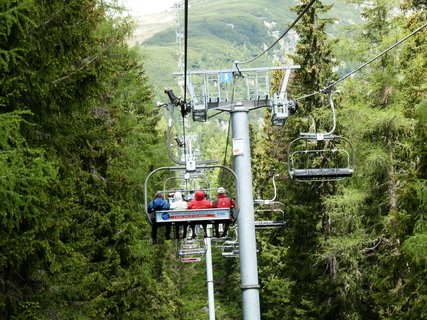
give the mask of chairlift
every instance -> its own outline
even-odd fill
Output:
[[[207,120],[207,109],[205,104],[197,104],[193,102],[191,103],[192,111],[192,115],[193,121],[200,122],[206,122]]]
[[[282,83],[281,88],[279,93],[275,92],[273,96],[273,103],[271,111],[271,120],[273,125],[278,126],[283,126],[287,120],[289,116],[295,113],[298,107],[297,102],[295,101],[289,101],[286,90],[287,89],[287,85],[289,81],[291,69],[287,69],[283,75]]]
[[[191,179],[198,179],[205,174],[205,170],[219,169],[224,170],[232,174],[235,180],[235,184],[237,187],[237,177],[235,173],[227,167],[219,165],[204,165],[198,167],[195,172],[188,172],[184,166],[166,167],[162,167],[155,170],[150,173],[145,180],[144,189],[145,212],[148,220],[152,225],[156,224],[156,228],[161,226],[178,228],[181,225],[194,225],[201,224],[205,226],[212,225],[216,226],[219,224],[232,224],[237,216],[238,212],[238,208],[234,208],[234,212],[228,208],[214,208],[178,210],[159,210],[153,213],[148,212],[149,195],[148,190],[156,190],[152,184],[159,180],[152,178],[161,173],[167,173],[175,177],[186,177],[189,181],[185,188],[180,188],[180,191],[186,194],[194,190],[195,186],[191,183]],[[166,198],[174,189],[160,191]],[[211,189],[203,189],[203,191],[209,194]],[[235,194],[238,200],[238,191],[236,190]],[[174,180],[169,177],[165,181]],[[173,234],[177,235],[177,229]],[[166,181],[163,185],[165,187]]]
[[[188,240],[190,239],[186,239],[181,242],[180,247],[178,252],[179,256],[200,256],[205,254],[206,250],[205,248],[200,245],[199,241],[198,241],[194,239]]]
[[[239,247],[239,242],[236,238],[236,240],[228,240],[222,243],[221,247],[222,255],[223,257],[228,258],[232,258],[239,257],[240,252]],[[257,247],[256,251],[258,254],[259,250],[258,247]]]
[[[343,179],[352,176],[354,169],[354,154],[352,144],[348,139],[341,136],[330,135],[320,139],[310,136],[300,137],[292,141],[288,149],[288,168],[290,176],[298,181],[334,181]]]
[[[228,258],[239,257],[239,242],[236,240],[229,240],[227,241],[226,241],[221,245],[222,255],[224,257]]]
[[[352,176],[354,169],[354,153],[352,144],[347,138],[334,134],[336,126],[336,117],[332,95],[335,92],[329,91],[329,101],[332,113],[332,128],[328,133],[316,132],[300,133],[300,137],[293,140],[288,147],[288,170],[291,177],[298,181],[337,181]]]
[[[255,214],[259,220],[255,220],[255,229],[260,230],[264,229],[279,228],[285,225],[284,215],[284,211],[279,207],[283,207],[283,203],[276,201],[274,201],[264,205],[262,208],[255,209]]]
[[[201,262],[207,250],[203,247],[201,247],[200,242],[196,240],[191,240],[185,239],[180,243],[180,247],[178,251],[178,254],[180,257],[181,262],[186,263],[194,263]]]

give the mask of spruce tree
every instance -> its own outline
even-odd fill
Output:
[[[318,314],[327,314],[325,299],[328,299],[328,294],[320,293],[323,283],[322,278],[327,262],[317,263],[316,260],[323,231],[319,227],[324,219],[321,198],[334,190],[333,185],[312,183],[306,184],[298,184],[287,177],[287,147],[291,140],[295,138],[302,132],[309,130],[305,117],[311,116],[313,120],[328,111],[327,100],[321,95],[314,95],[299,103],[299,112],[285,124],[285,130],[279,130],[267,127],[271,138],[267,138],[270,151],[266,151],[265,159],[273,153],[275,159],[268,167],[278,168],[279,179],[277,200],[285,203],[285,227],[268,234],[262,234],[262,249],[260,259],[260,273],[263,284],[263,316],[272,319],[282,318],[305,319],[318,319]],[[323,15],[331,8],[320,1],[316,1],[295,27],[299,38],[295,53],[292,57],[293,61],[301,67],[294,74],[290,87],[289,98],[293,98],[318,91],[327,85],[333,79],[332,66],[331,43],[326,34],[326,26],[333,21]],[[316,120],[314,130],[323,131],[329,129],[329,124]],[[303,1],[292,9],[298,14],[305,8],[309,1]],[[263,178],[256,181],[262,185]],[[255,151],[255,159],[259,153]]]
[[[140,55],[128,48],[126,41],[130,31],[130,24],[118,14],[116,3],[85,0],[39,2],[10,0],[1,2],[1,15],[7,23],[1,25],[0,82],[1,125],[6,135],[2,140],[2,169],[6,175],[2,182],[2,194],[7,195],[2,215],[4,223],[10,226],[9,232],[2,234],[0,268],[2,275],[1,315],[10,318],[121,318],[125,319],[144,318],[149,319],[158,306],[151,296],[167,296],[160,284],[153,281],[154,262],[150,259],[155,249],[150,244],[148,224],[143,211],[141,189],[143,179],[158,161],[158,154],[165,152],[159,144],[156,127],[158,119],[151,106],[152,92],[145,77]],[[160,315],[168,314],[168,310],[163,310]]]

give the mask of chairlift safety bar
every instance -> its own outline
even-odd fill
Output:
[[[205,221],[209,222],[218,221],[228,221],[232,220],[231,212],[229,208],[214,208],[210,209],[202,209],[180,210],[168,210],[156,211],[156,223],[161,224],[165,224],[178,222],[197,221],[203,222]]]

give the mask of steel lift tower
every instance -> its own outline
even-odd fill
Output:
[[[260,311],[258,274],[254,211],[254,203],[252,181],[251,156],[249,130],[249,111],[267,107],[271,109],[272,121],[274,125],[284,125],[289,115],[296,111],[296,105],[294,101],[288,101],[286,90],[291,71],[300,66],[280,66],[268,68],[252,68],[238,69],[237,62],[231,70],[215,70],[188,72],[187,77],[187,86],[191,99],[190,103],[193,120],[201,122],[207,121],[208,110],[214,110],[231,113],[233,149],[233,168],[237,176],[239,215],[237,220],[239,241],[241,285],[243,308],[243,320],[260,320]],[[274,72],[282,74],[282,82],[280,91],[271,95],[270,83]],[[179,77],[183,77],[183,74],[174,74]]]

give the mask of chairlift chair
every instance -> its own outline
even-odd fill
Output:
[[[191,104],[192,108],[192,115],[193,121],[202,122],[206,122],[207,120],[207,109],[205,104],[197,104],[192,102]]]
[[[180,247],[178,251],[178,254],[180,257],[181,262],[186,263],[194,263],[201,262],[206,252],[206,249],[200,245],[199,241],[195,240],[191,240],[185,239],[180,243]]]
[[[228,258],[239,257],[239,242],[236,240],[228,240],[223,243],[221,247],[222,252],[222,256]]]
[[[294,114],[298,108],[296,101],[290,101],[289,102],[286,89],[290,76],[291,69],[287,69],[283,75],[281,88],[279,93],[275,92],[273,96],[273,103],[271,111],[271,120],[273,125],[278,126],[283,126],[287,120],[290,114]]]
[[[240,252],[239,249],[239,244],[238,240],[227,240],[229,241],[225,241],[221,246],[222,254],[223,257],[228,258],[232,258],[239,257]],[[256,253],[257,251],[258,254],[259,250],[257,246]]]
[[[276,103],[274,103],[272,108],[271,117],[272,124],[276,126],[282,126],[287,120],[289,116],[289,114],[288,109],[286,104]]]
[[[312,132],[300,133],[300,137],[293,140],[288,147],[288,170],[291,177],[297,181],[336,181],[352,176],[354,169],[355,158],[352,144],[347,138],[334,134],[336,127],[336,115],[332,96],[335,92],[329,90],[329,102],[332,114],[332,129],[327,132]]]
[[[225,170],[231,173],[235,180],[235,185],[237,185],[237,177],[235,173],[227,167],[219,165],[204,165],[199,167],[195,172],[187,173],[186,168],[182,166],[176,167],[162,167],[155,170],[150,173],[145,180],[144,189],[145,210],[148,220],[152,225],[156,224],[157,227],[165,226],[167,227],[172,226],[176,227],[183,224],[197,225],[198,224],[206,225],[231,224],[235,221],[232,211],[228,208],[214,208],[198,209],[176,210],[159,210],[153,213],[148,213],[148,191],[150,182],[152,182],[153,178],[157,173],[166,172],[174,175],[183,176],[189,179],[197,179],[202,172],[205,170],[217,169],[216,168]],[[167,195],[175,189],[163,190],[161,192],[167,199]],[[190,189],[180,190],[185,193],[186,193],[194,189],[190,182]],[[236,189],[235,193],[238,200],[238,190]],[[238,208],[235,209],[236,218],[238,213]],[[169,181],[172,179],[168,178],[165,180]],[[152,185],[149,189],[153,189]]]
[[[274,201],[263,205],[262,207],[255,209],[255,214],[257,218],[255,222],[255,229],[259,230],[283,227],[285,225],[284,212],[280,207],[282,207],[283,203],[276,201]]]
[[[343,179],[352,175],[354,170],[354,154],[352,144],[348,139],[341,136],[330,135],[328,136],[323,136],[321,140],[313,136],[300,137],[292,141],[288,148],[288,168],[290,176],[297,181],[334,181]]]
[[[180,244],[180,248],[178,252],[179,256],[200,256],[205,254],[206,250],[205,248],[200,245],[199,241],[193,239],[189,240],[188,239],[184,239]]]

